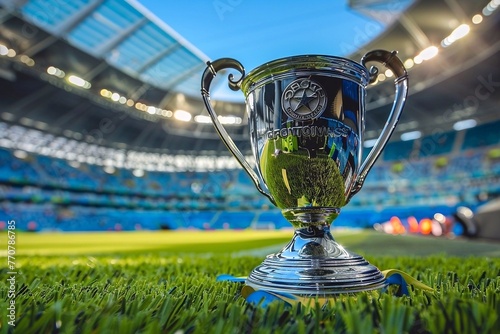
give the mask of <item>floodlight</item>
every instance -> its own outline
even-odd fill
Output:
[[[186,111],[178,109],[174,113],[174,118],[178,120],[186,122],[190,121],[192,117],[190,113]]]
[[[477,125],[477,121],[473,119],[465,119],[467,120],[456,121],[458,122],[454,123],[453,128],[456,131],[460,131],[466,129],[472,128],[476,126]]]
[[[419,131],[409,131],[411,132],[402,133],[400,137],[402,141],[407,141],[414,140],[420,138],[422,133]]]
[[[89,89],[91,86],[91,84],[89,82],[82,78],[75,75],[70,75],[67,80],[68,80],[68,82],[74,85],[85,89]]]

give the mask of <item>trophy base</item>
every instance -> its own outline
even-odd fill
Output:
[[[379,269],[367,262],[362,256],[349,252],[336,242],[330,232],[330,223],[315,221],[308,224],[303,221],[297,225],[292,221],[293,226],[298,226],[291,242],[279,252],[267,256],[263,263],[254,269],[247,278],[246,284],[257,290],[286,293],[308,297],[325,297],[329,295],[346,294],[381,289],[387,286],[385,278]],[[318,211],[313,213],[317,217]]]

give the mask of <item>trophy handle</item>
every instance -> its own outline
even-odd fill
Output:
[[[349,195],[349,199],[360,190],[365,180],[368,173],[382,152],[393,132],[398,122],[406,100],[408,91],[408,77],[406,69],[400,59],[396,56],[397,51],[374,50],[367,53],[362,57],[361,62],[364,67],[367,62],[375,61],[379,62],[392,71],[396,77],[395,81],[395,98],[389,116],[381,134],[365,160],[362,164],[354,185]],[[370,84],[376,80],[379,70],[375,67],[371,67],[369,71],[370,73]]]
[[[208,112],[220,137],[228,149],[251,178],[258,191],[270,199],[274,205],[275,202],[270,193],[266,192],[261,185],[260,178],[245,158],[241,152],[218,119],[218,117],[210,102],[210,85],[218,72],[225,69],[234,69],[240,72],[241,76],[238,80],[234,80],[233,74],[228,74],[228,84],[230,89],[234,91],[238,91],[245,75],[245,71],[243,65],[237,60],[230,58],[223,58],[212,61],[214,62],[207,61],[207,67],[202,75],[201,86],[201,92],[203,101]]]

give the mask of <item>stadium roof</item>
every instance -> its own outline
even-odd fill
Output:
[[[207,57],[137,3],[123,0],[16,0],[0,0],[0,120],[33,128],[64,137],[139,151],[213,151],[219,154],[229,154],[210,123],[206,123],[206,112],[199,96],[199,82]],[[410,69],[410,96],[395,137],[406,131],[419,129],[425,134],[450,130],[457,121],[472,118],[481,123],[498,119],[499,91],[498,87],[500,48],[499,39],[500,17],[494,1],[440,0],[418,0],[401,15],[390,16],[393,22],[382,35],[364,45],[348,57],[358,61],[366,51],[379,48],[399,51],[399,58],[414,64]],[[392,102],[393,86],[388,79],[370,87],[367,100],[366,139],[374,138],[383,126]],[[219,100],[216,107],[220,115],[230,117],[234,122],[226,127],[242,150],[250,151],[243,104]],[[449,35],[463,23],[469,26],[469,35],[451,45]],[[440,55],[415,65],[421,51],[434,47]],[[483,11],[481,24],[473,24],[471,18]],[[358,9],[361,1],[354,1]],[[367,1],[368,6],[378,1]],[[363,35],[352,39],[364,39]]]
[[[137,2],[120,0],[27,0],[25,1],[0,1],[8,10],[15,11],[27,21],[43,29],[52,34],[52,38],[44,43],[42,47],[48,47],[55,37],[65,39],[70,44],[99,59],[103,59],[111,65],[135,78],[167,91],[173,90],[195,95],[199,93],[199,81],[194,74],[204,67],[208,57],[184,39],[166,24],[152,15]],[[87,80],[91,79],[88,74],[82,76]],[[31,49],[31,55],[36,50]]]

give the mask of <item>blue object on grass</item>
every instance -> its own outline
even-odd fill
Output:
[[[408,287],[407,283],[401,274],[395,273],[386,278],[386,282],[387,282],[389,286],[392,285],[399,285],[399,287],[395,295],[399,297],[404,295],[408,296],[409,294]]]
[[[246,277],[236,277],[232,275],[226,274],[222,274],[218,276],[217,275],[216,281],[225,281],[236,282],[240,282],[244,283],[246,279]]]
[[[279,297],[279,295],[272,294],[263,290],[257,290],[246,297],[247,302],[256,306],[259,305],[262,307],[267,307],[271,302],[276,301],[284,302],[287,306],[291,306],[291,304]]]

